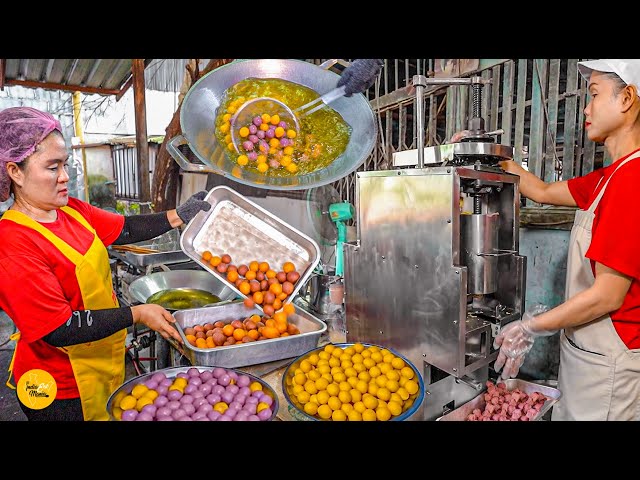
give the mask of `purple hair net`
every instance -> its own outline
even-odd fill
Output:
[[[14,162],[18,163],[22,161],[34,152],[38,144],[44,140],[53,130],[63,131],[60,122],[50,114],[30,107],[13,107],[0,111],[0,202],[4,202],[9,198],[10,190],[10,181],[6,167],[7,162]]]

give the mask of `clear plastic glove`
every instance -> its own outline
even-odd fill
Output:
[[[361,93],[367,90],[375,81],[384,63],[383,59],[355,59],[343,72],[337,84],[337,87],[345,86],[345,96],[348,97],[355,93]]]
[[[191,220],[201,211],[207,211],[211,208],[211,204],[203,200],[208,192],[206,191],[200,191],[193,195],[184,203],[176,208],[176,212],[179,218],[186,224]]]
[[[514,378],[517,374],[524,361],[526,355],[531,349],[536,338],[540,336],[549,336],[556,332],[542,329],[536,326],[536,316],[548,310],[547,306],[538,304],[526,311],[523,315],[521,320],[512,322],[504,327],[494,341],[494,348],[501,348],[494,365],[494,370],[499,373],[504,365],[504,369],[501,375],[502,379]]]

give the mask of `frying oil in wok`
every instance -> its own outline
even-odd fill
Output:
[[[176,289],[166,289],[155,293],[148,298],[145,303],[151,303],[160,305],[169,310],[179,310],[193,308],[199,308],[208,304],[220,302],[221,299],[217,296],[203,290],[187,288],[178,288]]]
[[[264,175],[276,177],[289,177],[307,174],[328,166],[345,151],[351,134],[351,128],[338,112],[328,106],[300,119],[300,130],[295,140],[292,158],[298,167],[297,173],[291,173],[284,168],[269,169]],[[259,97],[269,97],[280,101],[293,110],[319,97],[318,93],[308,87],[282,79],[272,78],[263,79],[248,78],[233,85],[226,91],[216,115],[215,137],[227,150],[227,154],[236,160],[239,154],[227,147],[229,138],[225,138],[229,132],[223,132],[219,127],[225,123],[224,115],[235,112],[234,108],[229,108],[234,101],[238,108],[246,101]],[[255,161],[241,168],[258,172]],[[279,112],[263,112],[271,114]],[[236,101],[245,98],[240,102]]]

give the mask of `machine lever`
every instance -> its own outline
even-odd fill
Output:
[[[482,390],[483,386],[483,384],[465,375],[466,376],[459,377],[455,379],[456,383],[463,383],[474,389],[478,391]]]

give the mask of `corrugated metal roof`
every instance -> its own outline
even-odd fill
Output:
[[[132,76],[132,59],[0,59],[0,88],[6,85],[21,85],[26,87],[56,89],[108,95],[116,95],[125,91]],[[145,83],[147,89],[168,92],[179,92],[186,72],[186,65],[190,59],[145,59]],[[209,59],[200,59],[200,68],[205,68]]]
[[[145,83],[147,89],[166,92],[179,92],[183,82],[186,72],[187,74],[186,66],[190,59],[153,59],[147,67],[145,71]],[[199,59],[199,68],[204,70],[210,59]]]

